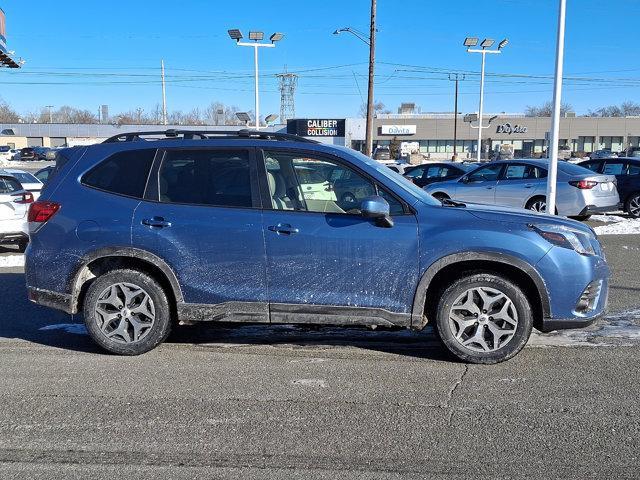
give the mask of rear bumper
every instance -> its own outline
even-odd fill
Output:
[[[32,302],[36,304],[63,311],[70,314],[73,313],[71,307],[72,303],[72,299],[71,295],[40,289],[32,287],[27,287],[28,295],[28,299]]]
[[[615,205],[604,206],[588,205],[580,212],[579,216],[589,215],[593,214],[602,213],[606,213],[615,211],[619,210],[619,203],[613,204]]]

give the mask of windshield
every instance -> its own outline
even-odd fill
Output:
[[[357,151],[344,147],[335,147],[364,162],[375,169],[390,181],[409,193],[415,198],[429,205],[440,206],[441,202],[435,199],[419,187],[406,179],[401,175],[393,171],[383,164],[372,159]]]

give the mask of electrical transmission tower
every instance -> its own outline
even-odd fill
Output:
[[[277,75],[279,83],[279,87],[281,94],[281,98],[280,119],[283,124],[290,119],[295,118],[295,101],[294,96],[298,81],[298,75],[287,72],[285,66],[285,71]]]

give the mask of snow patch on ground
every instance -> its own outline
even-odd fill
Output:
[[[635,219],[627,217],[612,215],[599,215],[591,218],[595,221],[606,223],[605,225],[594,227],[596,234],[601,235],[610,235],[633,234],[640,234],[640,219]]]
[[[49,325],[39,328],[40,331],[45,331],[62,330],[67,333],[79,335],[87,335],[88,333],[84,324],[78,323],[64,323],[62,324],[55,324]]]
[[[617,346],[640,345],[640,309],[609,315],[590,326],[582,329],[557,331],[545,334],[533,332],[528,345],[534,347],[573,346]]]
[[[10,255],[6,256],[0,256],[0,268],[4,268],[23,267],[25,263],[24,255]]]

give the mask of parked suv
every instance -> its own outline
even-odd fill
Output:
[[[460,360],[478,363],[496,363],[515,356],[527,342],[533,327],[543,330],[586,326],[603,313],[607,299],[609,271],[597,238],[590,228],[574,221],[518,210],[437,200],[376,161],[347,148],[324,145],[295,136],[262,132],[168,132],[167,137],[144,141],[143,133],[122,134],[101,144],[60,151],[55,173],[29,211],[31,242],[26,255],[26,279],[30,301],[76,314],[82,312],[89,334],[98,345],[111,352],[128,355],[145,353],[164,341],[174,324],[204,321],[390,326],[419,330],[432,322],[443,344]],[[339,193],[345,185],[358,185],[347,200]]]

